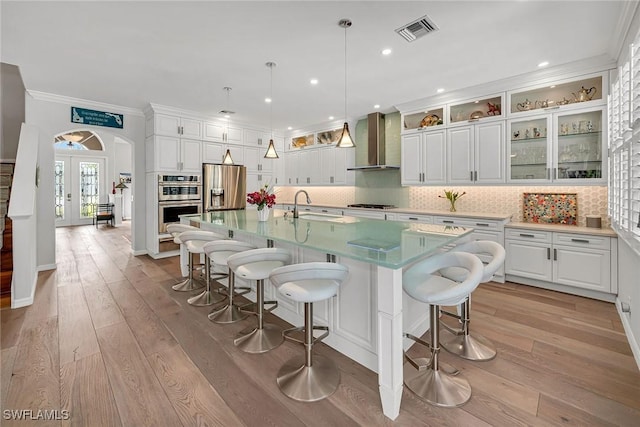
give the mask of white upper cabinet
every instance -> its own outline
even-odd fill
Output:
[[[204,123],[204,128],[203,139],[208,141],[228,143],[242,145],[243,141],[243,129],[227,125],[226,123],[209,121]]]
[[[453,184],[470,184],[475,183],[482,184],[505,183],[504,170],[505,165],[504,132],[504,121],[497,122],[483,123],[448,129],[447,140],[447,182]]]
[[[154,134],[159,135],[174,136],[199,140],[202,139],[202,133],[203,125],[202,121],[193,119],[176,116],[161,114],[154,114],[153,121]]]
[[[590,108],[561,110],[549,114],[535,115],[509,120],[508,169],[510,182],[573,183],[580,182],[605,183],[607,174],[607,162],[602,159],[607,159],[606,131],[607,125],[604,105]]]
[[[223,157],[225,153],[225,148],[224,144],[206,141],[204,140],[202,150],[202,159],[203,163],[222,163]]]
[[[190,172],[197,173],[201,172],[201,141],[195,140],[158,135],[147,139],[147,171],[174,172]]]
[[[318,150],[320,157],[320,185],[353,185],[355,180],[353,171],[347,171],[347,168],[353,166],[354,163],[355,151],[351,149],[346,149],[331,147]]]
[[[465,125],[471,123],[500,119],[504,119],[503,104],[503,93],[490,96],[450,105],[448,106],[449,116],[449,126]]]
[[[401,181],[402,185],[417,185],[440,184],[446,183],[446,131],[443,129],[438,129],[407,135],[403,135],[401,141],[401,160],[402,164],[401,173]]]

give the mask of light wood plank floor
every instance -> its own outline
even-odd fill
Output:
[[[515,426],[519,425],[640,426],[640,376],[613,304],[512,284],[483,284],[474,294],[472,329],[491,339],[498,347],[498,358],[488,362],[467,362],[443,352],[442,361],[459,368],[472,385],[473,397],[462,409],[435,408],[419,400],[409,390],[404,392],[400,415],[394,423],[383,416],[378,398],[377,375],[322,344],[316,349],[336,361],[341,371],[341,386],[331,398],[312,404],[297,403],[280,394],[274,376],[282,362],[302,350],[289,341],[267,354],[252,355],[239,352],[232,344],[233,336],[253,319],[229,326],[214,325],[206,318],[209,308],[188,306],[186,294],[173,292],[170,287],[180,276],[177,257],[157,261],[146,256],[134,257],[131,253],[127,224],[117,228],[89,226],[57,229],[57,270],[40,274],[33,306],[1,312],[1,371],[2,425],[142,426],[358,426],[398,425],[403,426]],[[12,410],[64,409],[70,412],[70,420],[10,421],[3,410]]]

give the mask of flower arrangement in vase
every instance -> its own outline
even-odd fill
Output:
[[[455,204],[457,200],[466,194],[466,192],[459,193],[459,192],[451,190],[444,190],[444,196],[440,195],[437,196],[440,198],[446,198],[450,203],[450,212],[456,212],[456,209]]]
[[[257,206],[259,221],[266,221],[268,217],[269,208],[274,207],[276,200],[276,195],[270,191],[273,189],[267,184],[258,190],[260,191],[253,192],[247,194],[247,203]]]

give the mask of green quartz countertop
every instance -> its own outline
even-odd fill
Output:
[[[266,222],[258,222],[256,210],[240,210],[207,212],[202,214],[181,216],[182,222],[198,223],[203,230],[220,228],[259,236],[278,242],[284,242],[325,253],[354,259],[393,269],[401,268],[415,261],[433,254],[441,248],[454,242],[461,237],[471,232],[472,228],[398,221],[391,221],[345,216],[336,216],[313,213],[301,213],[299,218],[295,219],[290,214],[285,217],[285,211],[273,209]]]

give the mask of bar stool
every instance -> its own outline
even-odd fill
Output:
[[[180,245],[180,249],[181,257],[184,256],[185,257],[189,255],[184,244],[179,238],[179,234],[185,231],[189,231],[198,230],[199,228],[190,225],[184,224],[168,224],[167,227],[167,231],[173,238],[176,244]],[[180,263],[181,273],[183,277],[188,276],[188,267]],[[183,285],[189,280],[188,278],[173,286]]]
[[[208,317],[212,322],[226,324],[233,323],[244,319],[249,315],[240,311],[233,301],[234,296],[242,295],[250,291],[250,288],[235,288],[235,274],[229,269],[227,294],[228,298],[227,303],[222,307],[216,308],[209,313]],[[255,246],[249,243],[232,240],[219,240],[206,243],[202,248],[214,265],[228,267],[227,260],[232,255],[249,250],[256,249]]]
[[[451,374],[440,369],[439,362],[440,343],[439,338],[439,319],[440,305],[459,305],[478,285],[482,277],[483,265],[477,256],[462,252],[449,252],[430,257],[414,265],[403,273],[403,289],[411,297],[421,302],[429,304],[430,320],[430,344],[406,332],[405,336],[429,348],[431,353],[429,358],[412,359],[405,355],[407,361],[404,365],[404,384],[420,398],[436,406],[449,407],[461,406],[471,398],[471,388],[468,381],[455,373]],[[466,269],[468,273],[464,281],[459,282],[437,275],[437,271],[448,267],[460,267]]]
[[[331,298],[336,295],[339,286],[347,278],[349,271],[347,267],[340,264],[325,262],[311,262],[275,268],[268,278],[281,294],[294,301],[304,303],[305,315],[304,326],[288,329],[283,332],[284,338],[304,345],[305,351],[304,356],[297,356],[286,362],[280,369],[277,375],[277,383],[281,391],[289,397],[297,401],[312,402],[326,398],[336,390],[340,382],[340,374],[333,361],[323,356],[313,354],[313,346],[329,335],[327,326],[313,326],[313,303]],[[296,331],[304,331],[304,341],[292,337],[288,334]],[[313,334],[314,330],[326,331],[317,338]]]
[[[282,329],[278,326],[264,322],[264,311],[270,312],[277,307],[277,301],[264,301],[264,280],[268,278],[272,270],[290,262],[291,257],[288,251],[280,248],[261,248],[241,252],[230,256],[227,260],[228,268],[238,277],[257,281],[255,311],[240,310],[257,316],[257,325],[244,330],[240,332],[234,342],[237,347],[246,352],[253,353],[263,353],[276,347],[283,342]],[[264,308],[265,303],[272,306],[268,309]]]
[[[196,266],[194,259],[196,255],[200,255],[204,254],[203,247],[206,242],[224,239],[224,235],[208,231],[196,230],[194,231],[185,231],[179,235],[180,240],[184,243],[189,253],[189,280],[192,284],[191,290],[196,290],[202,288],[203,284],[193,277]],[[222,301],[224,297],[220,295],[214,295],[211,291],[210,265],[209,258],[205,255],[204,267],[205,281],[205,290],[199,294],[188,299],[187,302],[192,305],[201,306],[211,305],[213,303]],[[190,289],[181,289],[185,291]]]
[[[471,294],[458,307],[458,314],[451,313],[445,310],[441,313],[458,319],[461,325],[460,329],[454,329],[442,322],[444,328],[453,334],[442,339],[442,347],[449,352],[457,355],[465,359],[477,361],[487,361],[493,359],[496,355],[496,348],[490,341],[481,335],[470,333],[470,316]],[[481,283],[490,281],[496,272],[503,264],[505,260],[505,250],[499,243],[492,241],[472,241],[454,247],[450,252],[466,252],[480,257],[483,262],[488,255],[491,259],[484,265]],[[467,274],[467,270],[453,267],[440,270],[441,275],[456,281],[463,281]]]

